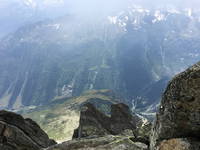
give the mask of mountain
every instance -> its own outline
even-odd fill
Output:
[[[0,68],[0,104],[1,108],[14,109],[18,109],[25,106],[36,106],[47,105],[53,100],[59,98],[68,98],[81,95],[84,91],[95,89],[109,89],[117,93],[123,98],[125,103],[133,104],[133,109],[155,111],[155,107],[159,102],[160,96],[168,80],[175,74],[181,71],[190,65],[198,61],[200,57],[199,49],[200,47],[199,12],[188,10],[149,10],[134,6],[117,14],[101,15],[97,17],[80,15],[68,15],[50,20],[46,20],[22,27],[15,32],[3,38],[0,43],[0,57],[1,61]]]
[[[1,0],[0,13],[0,27],[1,25],[0,32],[0,39],[9,34],[14,32],[20,27],[35,23],[42,20],[47,19],[52,19],[60,16],[60,14],[66,14],[70,12],[67,8],[66,10],[66,5],[62,5],[65,3],[61,1],[63,0],[41,0],[43,1],[37,0],[8,0],[10,1],[5,0]]]

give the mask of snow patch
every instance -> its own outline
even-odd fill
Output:
[[[138,117],[142,119],[142,127],[149,123],[149,121],[144,117],[142,115],[136,114]]]
[[[59,30],[61,26],[61,24],[50,24],[46,26],[49,27],[53,28],[57,30]]]
[[[188,17],[192,17],[192,9],[191,8],[187,8],[186,10],[185,8],[186,14]]]
[[[93,79],[92,77],[92,82],[89,87],[90,91],[91,90],[94,88],[94,84],[96,80],[98,73],[96,70],[94,73]]]
[[[72,80],[71,84],[65,85],[62,87],[62,92],[61,90],[62,96],[71,97],[73,92],[74,83]]]
[[[154,12],[156,13],[154,14],[155,18],[152,22],[155,23],[155,22],[165,20],[165,15],[161,13],[162,12],[158,10]]]
[[[188,55],[191,57],[196,58],[194,57],[199,57],[200,55],[200,54],[196,53],[189,53]]]
[[[125,16],[126,21],[130,20],[129,19],[129,17],[127,16]]]
[[[180,14],[181,12],[176,9],[169,9],[167,10],[169,13],[176,14]]]
[[[109,19],[110,23],[115,24],[117,23],[117,16],[108,16],[108,21]]]
[[[121,21],[120,23],[119,21],[119,26],[121,27],[125,27],[126,25],[126,23]]]

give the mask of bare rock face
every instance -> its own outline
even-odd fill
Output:
[[[38,150],[42,148],[46,148],[52,145],[56,144],[56,142],[50,139],[49,138],[47,134],[33,121],[30,119],[25,119],[20,115],[16,114],[12,112],[4,111],[0,111],[0,149],[5,150]]]
[[[110,127],[112,129],[110,129],[114,135],[117,135],[123,133],[123,131],[128,130],[131,132],[132,130],[133,134],[136,128],[136,119],[137,117],[132,115],[130,111],[128,106],[122,103],[119,104],[115,104],[111,106],[111,110]]]
[[[193,138],[200,139],[200,62],[185,71],[176,76],[169,84],[164,94],[162,99],[160,108],[158,113],[152,130],[151,141],[151,150],[157,149],[160,145],[167,144],[162,142],[165,140],[169,140],[167,143],[169,144],[175,140],[170,140],[176,138]],[[194,150],[192,149],[186,149],[187,150]],[[178,140],[175,141],[178,142]],[[180,141],[179,144],[180,147]],[[166,149],[161,149],[164,150]]]
[[[98,110],[90,103],[86,103],[83,107],[82,105],[81,111],[79,125],[78,130],[77,128],[74,132],[73,138],[81,138],[91,136],[101,136],[110,134],[109,128],[110,124],[110,120],[109,117],[104,114]]]
[[[75,130],[73,138],[81,138],[85,137],[94,136],[112,135],[127,134],[127,132],[133,136],[136,129],[136,124],[135,117],[131,114],[128,106],[124,104],[113,104],[111,107],[111,117],[107,116],[95,108],[92,104],[88,103],[82,107],[80,118],[79,129]]]
[[[87,103],[82,107],[80,119],[80,123],[78,129],[76,129],[74,133],[73,140],[56,145],[47,150],[147,150],[149,145],[149,140],[145,138],[137,136],[136,121],[138,121],[137,116],[131,114],[128,106],[124,104],[115,104],[111,105],[111,116],[107,116],[94,107],[91,103]]]

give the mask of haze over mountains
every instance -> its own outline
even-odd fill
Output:
[[[152,1],[144,0],[120,0],[116,1],[112,0],[107,1],[105,0],[84,0],[86,1],[78,0],[8,0],[10,1],[5,0],[1,0],[0,9],[0,27],[1,25],[0,32],[0,39],[7,34],[16,31],[19,27],[39,21],[46,19],[56,18],[56,17],[65,15],[66,14],[74,14],[78,15],[87,14],[93,14],[94,17],[97,12],[101,15],[109,12],[110,13],[121,11],[132,5],[138,5],[148,9],[169,8],[183,9],[188,8],[197,9],[200,3],[196,0],[189,0],[191,1],[183,0],[156,0]]]
[[[2,39],[0,43],[0,57],[1,61],[0,68],[0,104],[1,108],[18,109],[24,106],[33,106],[46,105],[54,100],[72,97],[79,96],[85,91],[95,89],[110,89],[121,96],[125,103],[133,104],[134,107],[144,110],[150,110],[155,111],[155,107],[159,102],[160,96],[168,80],[177,73],[180,72],[190,65],[196,63],[200,58],[200,14],[193,3],[186,8],[184,2],[182,7],[177,8],[176,5],[169,5],[154,7],[147,6],[143,2],[121,1],[114,5],[114,1],[96,3],[88,0],[83,2],[77,1],[19,1],[17,0],[8,2],[3,0],[0,19],[2,26],[1,31]],[[3,13],[7,8],[12,8],[13,12]],[[134,5],[137,3],[143,4],[142,6]],[[13,20],[14,17],[17,21]]]

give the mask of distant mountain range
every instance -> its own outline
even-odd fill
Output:
[[[14,109],[18,109],[25,106],[35,106],[46,105],[54,99],[67,98],[81,95],[84,91],[95,89],[110,89],[119,95],[127,104],[133,104],[133,109],[155,111],[155,107],[159,102],[160,96],[168,80],[174,75],[200,59],[200,16],[198,11],[193,11],[190,9],[180,11],[174,9],[158,10],[150,10],[135,6],[115,14],[105,15],[94,17],[91,15],[86,17],[82,16],[66,15],[62,17],[42,21],[23,26],[15,32],[4,37],[0,43],[0,104],[1,108]]]

